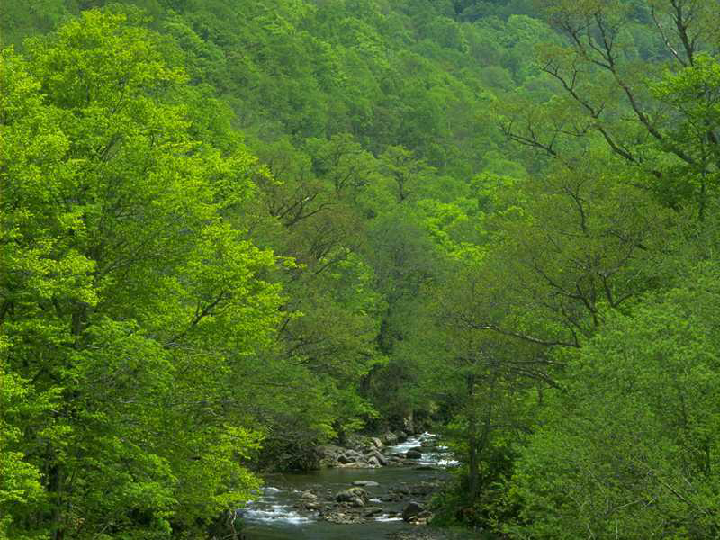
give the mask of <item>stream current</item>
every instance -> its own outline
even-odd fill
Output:
[[[273,475],[266,477],[266,486],[256,500],[250,502],[240,513],[245,524],[243,530],[248,540],[377,540],[408,527],[396,513],[402,512],[409,500],[397,501],[388,501],[389,490],[445,478],[449,475],[443,468],[457,464],[443,446],[435,446],[428,453],[424,453],[414,466],[390,466],[374,469],[336,468],[304,473]],[[375,481],[378,485],[363,488],[369,493],[369,505],[382,507],[383,513],[360,524],[335,524],[319,519],[316,514],[297,511],[302,491],[311,490],[322,497],[332,499],[336,493],[351,487],[354,481]],[[434,440],[435,435],[424,434],[418,437],[412,437],[402,444],[386,447],[385,452],[389,454],[405,454],[409,449]],[[422,465],[432,465],[437,467],[423,469]]]

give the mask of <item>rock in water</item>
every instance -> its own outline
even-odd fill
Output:
[[[380,483],[373,481],[354,481],[353,484],[354,486],[365,487],[378,487]]]
[[[367,492],[363,489],[358,487],[354,487],[347,490],[341,491],[336,494],[335,498],[337,502],[353,502],[354,499],[358,498],[363,500],[363,501],[367,499]]]
[[[421,512],[422,512],[423,508],[419,503],[415,501],[410,501],[401,514],[404,521],[409,522],[418,517]]]
[[[421,459],[422,457],[422,452],[418,450],[413,448],[413,449],[408,450],[406,454],[405,455],[406,458],[411,459]]]
[[[383,509],[378,507],[369,507],[365,510],[364,515],[366,517],[372,517],[377,515],[381,515],[383,513]]]

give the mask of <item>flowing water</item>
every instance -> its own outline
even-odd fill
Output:
[[[321,540],[376,540],[408,527],[398,515],[407,504],[409,499],[397,502],[387,501],[390,489],[419,484],[424,481],[433,481],[447,477],[448,473],[442,469],[455,463],[445,447],[437,446],[417,460],[417,466],[390,466],[374,469],[336,468],[300,474],[273,475],[266,478],[266,487],[257,499],[240,511],[245,525],[243,530],[249,540],[293,540],[298,539]],[[353,482],[362,480],[378,482],[378,486],[363,487],[369,494],[369,506],[382,507],[383,513],[373,518],[368,518],[366,523],[347,525],[335,524],[319,519],[316,514],[297,511],[301,493],[306,490],[311,490],[322,498],[332,499],[337,492],[351,487]],[[418,437],[412,437],[405,442],[385,449],[388,454],[404,454],[407,450],[434,439],[433,435],[425,434]],[[430,469],[421,465],[436,465]]]

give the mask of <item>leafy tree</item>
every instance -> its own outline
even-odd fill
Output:
[[[30,417],[10,416],[3,443],[10,455],[23,458],[17,469],[28,487],[27,504],[11,509],[10,537],[37,530],[55,539],[100,537],[159,538],[190,530],[246,499],[257,482],[240,464],[238,456],[248,457],[258,441],[230,377],[238,361],[270,341],[279,301],[277,288],[259,276],[275,263],[271,252],[258,250],[222,217],[225,207],[248,194],[253,159],[241,145],[222,153],[209,142],[191,139],[182,103],[174,102],[173,90],[184,85],[183,71],[167,64],[159,54],[156,35],[127,23],[125,15],[104,15],[92,10],[48,37],[30,42],[27,63],[10,53],[3,56],[3,158],[0,167],[3,193],[2,327],[7,344],[3,366],[12,381],[23,381]],[[33,467],[43,473],[40,479],[46,500],[34,493]]]
[[[714,509],[717,503],[717,424],[719,417],[716,399],[718,369],[714,329],[718,297],[716,268],[709,266],[696,268],[691,283],[649,298],[630,315],[615,314],[595,337],[584,347],[570,355],[567,391],[550,393],[551,402],[542,425],[526,447],[515,471],[512,500],[521,504],[520,519],[507,530],[519,538],[572,538],[591,535],[596,538],[637,538],[660,537],[709,538],[717,536],[719,524]]]
[[[540,109],[529,123],[530,114],[514,107],[503,121],[503,129],[512,139],[556,157],[569,157],[566,141],[589,140],[592,133],[605,143],[612,152],[636,170],[635,174],[667,204],[675,208],[692,203],[700,220],[704,219],[709,190],[714,189],[712,156],[717,145],[710,94],[704,97],[705,105],[690,112],[681,97],[674,99],[668,95],[671,87],[682,94],[682,89],[662,80],[678,81],[670,72],[681,70],[695,75],[683,77],[687,83],[692,76],[699,85],[703,77],[713,78],[707,67],[712,62],[702,60],[707,55],[716,55],[715,37],[712,28],[717,28],[717,13],[705,3],[688,0],[670,0],[661,2],[570,2],[542,2],[546,19],[565,39],[564,43],[547,44],[541,56],[541,69],[556,82],[565,99],[553,98],[542,106],[528,104],[531,108]],[[641,58],[633,40],[634,24],[641,24],[644,32],[652,36],[658,61],[648,62]],[[673,126],[697,121],[701,110],[706,111],[702,122],[688,141],[696,149],[690,150]],[[646,18],[636,16],[634,8],[649,12]]]

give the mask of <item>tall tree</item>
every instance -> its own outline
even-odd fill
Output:
[[[256,248],[222,216],[226,207],[249,193],[254,160],[241,145],[220,153],[209,141],[192,140],[183,104],[175,100],[185,80],[181,70],[166,63],[160,55],[157,36],[127,21],[127,17],[91,11],[47,37],[28,44],[28,62],[10,53],[3,56],[2,134],[4,149],[0,164],[3,198],[2,330],[6,341],[3,364],[13,380],[24,380],[31,416],[10,415],[10,425],[23,427],[23,436],[10,438],[8,450],[39,470],[48,502],[11,509],[10,537],[34,531],[54,539],[104,537],[157,538],[195,527],[246,498],[257,482],[240,464],[238,456],[247,456],[258,442],[230,377],[239,361],[268,342],[277,319],[278,289],[260,276],[275,263],[272,253]]]

